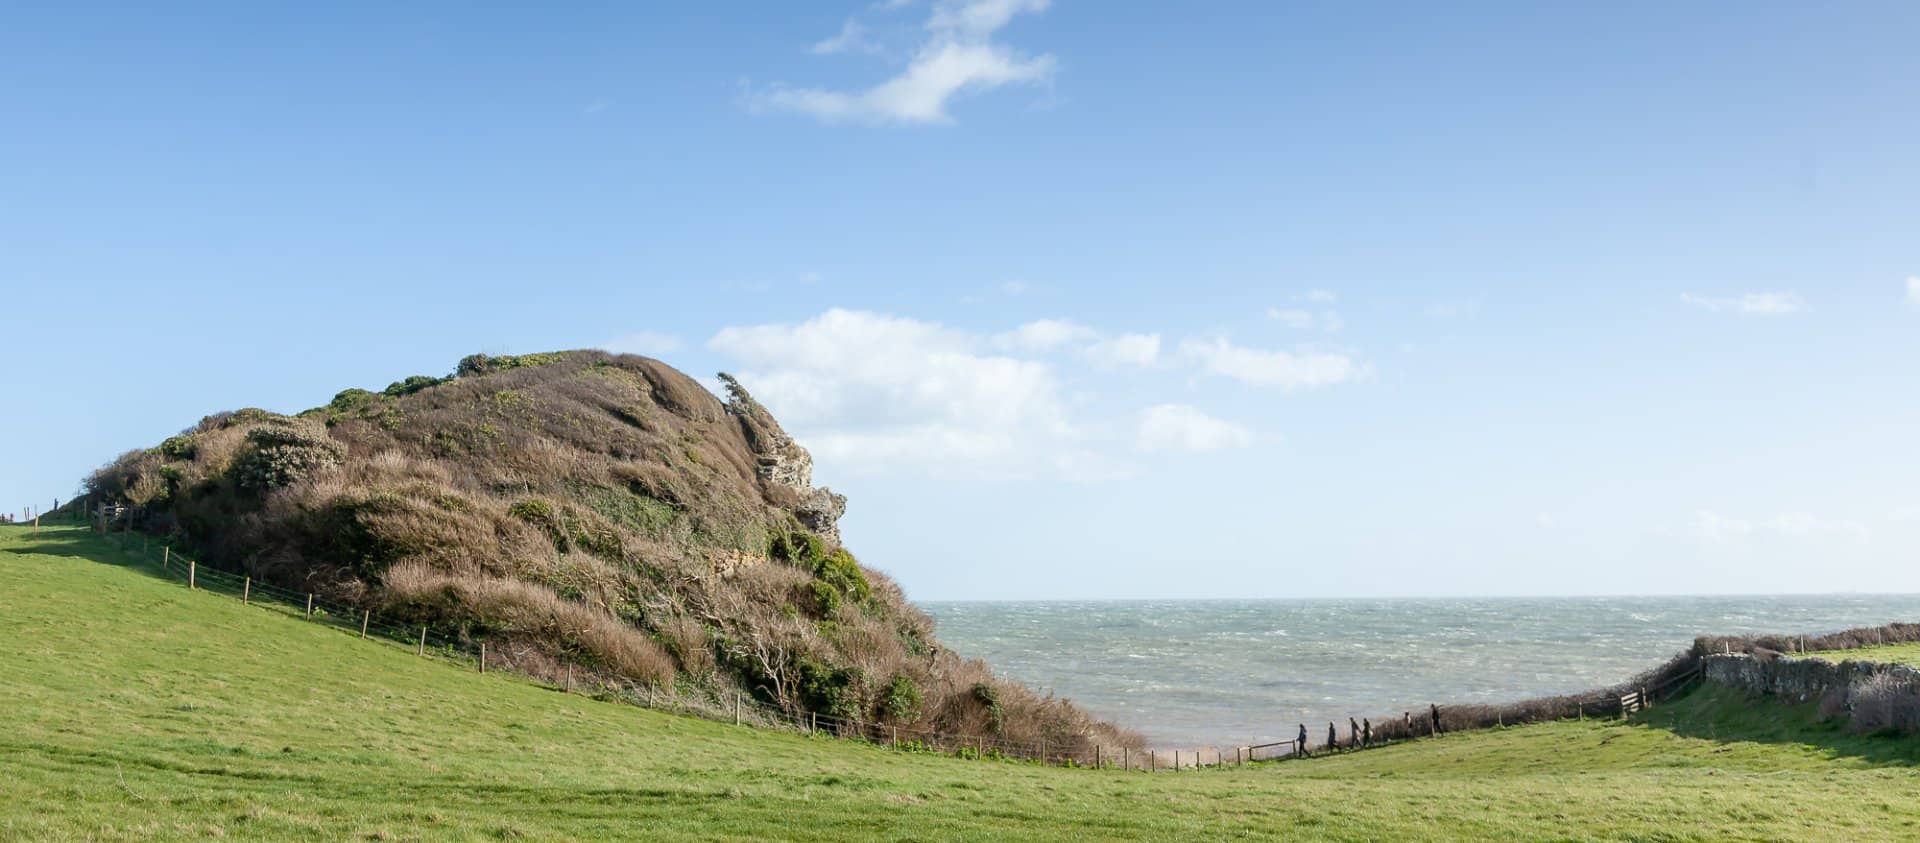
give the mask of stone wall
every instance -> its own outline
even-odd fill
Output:
[[[1739,688],[1750,692],[1776,695],[1794,702],[1816,702],[1829,691],[1843,691],[1858,682],[1885,673],[1912,686],[1920,687],[1920,670],[1904,665],[1854,661],[1836,663],[1820,658],[1793,658],[1771,653],[1756,654],[1708,654],[1701,659],[1704,681]]]

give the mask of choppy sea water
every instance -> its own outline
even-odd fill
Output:
[[[1493,702],[1577,691],[1622,681],[1686,648],[1697,634],[1817,633],[1894,621],[1920,622],[1920,595],[1821,595],[1803,596],[1048,602],[936,602],[922,605],[936,620],[940,639],[960,654],[983,659],[1003,674],[1075,701],[1098,714],[1143,732],[1156,747],[1184,747],[1288,740],[1303,721],[1317,734],[1331,720],[1399,713],[1435,702]]]

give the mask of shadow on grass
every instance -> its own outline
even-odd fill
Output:
[[[138,572],[157,579],[176,580],[160,569],[157,543],[147,545],[154,558],[143,559],[140,548],[141,537],[135,533],[125,540],[127,547],[94,533],[86,525],[76,524],[43,525],[36,533],[31,526],[9,525],[0,534],[10,541],[0,545],[0,551],[16,554],[76,558]]]
[[[1636,716],[1634,722],[1687,737],[1726,744],[1741,743],[1793,744],[1814,748],[1835,757],[1854,758],[1876,766],[1903,767],[1920,766],[1920,738],[1860,735],[1848,731],[1843,724],[1819,720],[1815,701],[1800,703],[1769,695],[1757,695],[1717,685],[1700,685],[1682,697]]]

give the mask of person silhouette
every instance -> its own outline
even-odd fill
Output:
[[[1337,733],[1336,725],[1333,721],[1329,721],[1328,726],[1328,735],[1326,744],[1330,751],[1338,748]]]
[[[1441,726],[1440,711],[1437,704],[1430,704],[1432,732],[1436,735],[1442,731]]]
[[[1350,716],[1349,721],[1349,748],[1358,748],[1360,745],[1360,727],[1358,722]]]
[[[1296,754],[1304,756],[1307,752],[1308,732],[1303,722],[1299,726],[1298,736],[1296,742]]]
[[[1363,718],[1362,723],[1362,736],[1361,745],[1363,748],[1372,745],[1372,733],[1370,719]]]

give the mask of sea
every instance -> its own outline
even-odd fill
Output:
[[[1814,596],[1747,596],[1415,599],[924,602],[945,645],[963,656],[981,658],[1005,676],[1064,698],[1146,736],[1149,745],[1164,748],[1258,744],[1291,739],[1302,722],[1317,736],[1331,719],[1345,729],[1347,718],[1393,716],[1434,703],[1496,702],[1579,691],[1621,682],[1687,648],[1698,635],[1767,633],[1813,634],[1860,626],[1920,621],[1920,595],[1822,595]]]

